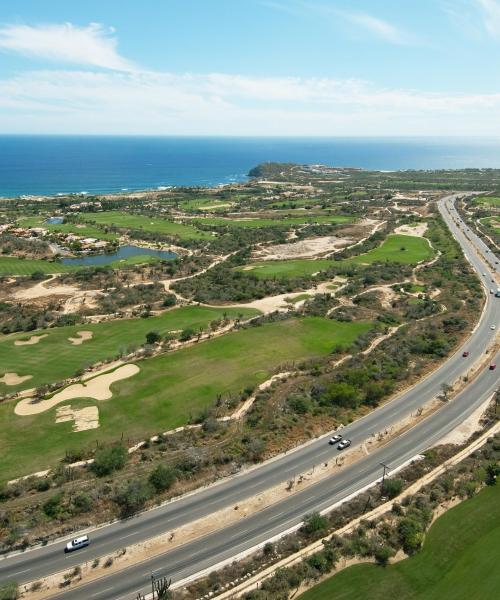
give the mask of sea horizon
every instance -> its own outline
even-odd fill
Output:
[[[483,168],[500,168],[500,138],[496,136],[355,136],[351,137],[261,136],[199,136],[60,134],[0,134],[0,197],[17,197],[26,195],[93,194],[128,192],[186,186],[206,187],[245,182],[250,169],[263,162],[292,162],[302,164],[324,164],[335,167],[347,167],[381,171]]]

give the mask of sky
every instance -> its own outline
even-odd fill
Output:
[[[466,136],[500,135],[500,0],[87,0],[78,3],[65,0],[7,0],[0,2],[0,133],[281,136]]]

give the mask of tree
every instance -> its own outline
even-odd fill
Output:
[[[330,385],[325,394],[325,398],[329,403],[346,408],[355,408],[360,404],[361,399],[359,391],[351,384],[344,382],[338,382]]]
[[[128,457],[127,449],[121,444],[116,444],[112,446],[100,448],[96,451],[94,462],[91,467],[95,474],[100,477],[108,475],[114,471],[122,469],[126,462]]]
[[[487,466],[486,471],[486,478],[485,480],[487,485],[492,486],[497,483],[497,479],[500,474],[500,464],[492,463]]]
[[[171,468],[163,464],[159,464],[151,473],[149,477],[149,482],[154,488],[158,493],[165,491],[171,488],[174,483],[176,479],[175,471]]]
[[[378,564],[382,565],[384,566],[388,564],[390,558],[395,555],[394,549],[388,546],[381,545],[383,546],[379,546],[375,549],[374,556]]]
[[[415,519],[409,518],[402,518],[398,526],[398,532],[403,549],[407,555],[413,554],[419,550],[423,542],[424,534],[421,525]]]
[[[152,345],[159,342],[161,340],[161,336],[159,332],[157,331],[151,331],[146,334],[146,342],[148,345]]]

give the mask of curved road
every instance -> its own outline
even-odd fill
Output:
[[[161,556],[71,591],[71,598],[106,600],[130,597],[138,590],[147,591],[151,570],[157,576],[166,575],[178,580],[218,563],[260,543],[300,522],[307,512],[323,509],[374,482],[381,476],[381,461],[395,469],[436,442],[473,412],[496,388],[498,381],[497,371],[489,371],[486,367],[468,387],[451,402],[408,432],[339,473],[238,523],[172,550]],[[249,497],[335,456],[338,451],[327,444],[324,436],[279,458],[201,491],[130,519],[103,527],[92,532],[90,547],[66,556],[63,552],[64,541],[0,560],[0,580],[30,581],[56,571],[66,570],[75,565],[167,531]],[[488,293],[483,317],[468,342],[442,365],[413,388],[344,429],[342,434],[358,444],[413,412],[425,402],[440,393],[442,382],[451,383],[468,371],[471,362],[481,356],[492,343],[496,333],[490,326],[500,326],[500,300]],[[495,259],[484,243],[465,227],[453,207],[454,195],[439,202],[440,212],[488,289],[496,286],[490,279],[498,279],[500,271]],[[461,357],[464,348],[471,352],[468,360]]]

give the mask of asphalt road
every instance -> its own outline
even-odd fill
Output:
[[[455,427],[490,395],[498,385],[498,372],[484,369],[468,388],[438,412],[389,444],[336,475],[243,521],[180,547],[147,562],[73,590],[63,596],[79,599],[113,600],[119,598],[133,598],[136,590],[146,591],[151,570],[158,576],[164,574],[177,580],[214,565],[287,529],[300,521],[307,512],[324,508],[375,481],[381,474],[381,461],[395,469],[433,444]],[[241,501],[337,455],[338,451],[327,444],[324,437],[280,458],[221,483],[128,520],[101,528],[91,533],[91,545],[84,550],[68,555],[63,554],[64,541],[0,560],[0,581],[12,579],[21,582],[36,579],[55,571],[66,570],[73,566],[139,541],[144,540]],[[440,393],[442,382],[450,383],[467,372],[472,362],[488,349],[496,332],[490,329],[491,325],[500,326],[500,301],[488,293],[484,315],[471,338],[444,364],[412,389],[344,429],[342,434],[358,444],[413,412],[425,402]],[[490,282],[500,271],[487,247],[470,232],[466,232],[469,241],[455,223],[460,218],[450,207],[450,200],[442,200],[439,209],[488,289],[497,286]],[[470,352],[469,359],[461,358],[464,349]],[[498,355],[490,360],[498,362]],[[493,264],[486,265],[485,258]]]

